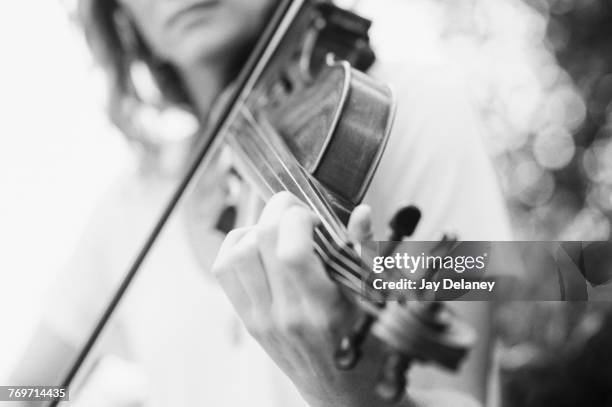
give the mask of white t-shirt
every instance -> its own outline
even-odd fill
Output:
[[[205,263],[213,261],[222,236],[212,231],[203,244],[199,241],[197,260],[182,217],[178,216],[171,221],[121,305],[107,336],[121,337],[128,348],[125,352],[145,375],[146,407],[187,406],[276,406],[289,407],[305,405],[292,386],[241,327],[224,295],[208,274]],[[429,67],[419,70],[395,64],[392,71],[375,70],[374,74],[388,82],[396,91],[399,107],[390,140],[365,201],[373,207],[373,219],[376,236],[384,238],[388,220],[401,205],[416,204],[424,214],[413,238],[421,240],[439,239],[444,232],[455,232],[462,240],[508,240],[511,236],[502,199],[494,172],[482,145],[480,121],[457,81],[440,69]],[[126,178],[98,212],[86,237],[60,281],[45,315],[45,323],[59,335],[76,345],[82,342],[152,224],[167,191],[165,183],[144,182],[136,176]],[[213,196],[201,213],[217,213]],[[223,193],[216,185],[211,194]],[[117,342],[112,338],[105,338],[105,343]]]

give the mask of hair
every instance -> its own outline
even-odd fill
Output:
[[[156,58],[140,35],[131,19],[115,0],[78,0],[78,19],[84,32],[86,40],[97,62],[105,72],[108,79],[109,91],[107,105],[107,112],[114,125],[118,127],[130,143],[147,158],[155,160],[160,151],[161,147],[135,118],[139,109],[148,106],[160,110],[168,106],[178,106],[193,112],[193,105],[189,99],[178,74],[173,66]],[[133,67],[139,63],[144,64],[148,69],[154,82],[161,94],[161,100],[153,101],[143,99],[134,83],[132,73]]]

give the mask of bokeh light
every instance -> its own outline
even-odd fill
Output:
[[[602,2],[590,0],[458,0],[438,3],[447,10],[445,28],[441,34],[446,54],[452,55],[459,69],[463,71],[471,93],[482,115],[486,130],[485,142],[497,167],[502,186],[509,205],[518,239],[605,239],[609,238],[612,203],[612,71],[612,15]]]

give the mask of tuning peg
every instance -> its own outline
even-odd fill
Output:
[[[415,206],[410,205],[399,210],[396,213],[390,221],[389,226],[392,232],[390,238],[387,240],[396,241],[400,241],[405,237],[411,236],[415,230],[421,217],[421,211]]]
[[[374,317],[369,314],[362,314],[352,327],[349,333],[343,336],[340,341],[339,345],[334,355],[334,359],[337,367],[342,370],[350,370],[357,364],[362,355],[361,347],[366,338],[371,327],[374,321]]]
[[[382,246],[380,248],[380,253],[385,256],[389,256],[396,250],[397,246],[404,238],[412,235],[421,217],[421,212],[416,206],[407,206],[397,211],[389,223],[389,227],[391,232],[387,238],[387,242]]]
[[[410,365],[412,360],[410,357],[400,353],[391,353],[384,362],[383,368],[375,389],[378,396],[383,400],[387,402],[396,402],[400,400],[404,394],[407,384],[406,373]]]

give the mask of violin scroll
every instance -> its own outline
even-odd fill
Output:
[[[447,306],[440,302],[415,302],[404,303],[396,302],[389,303],[379,315],[371,331],[373,335],[386,343],[391,349],[376,389],[380,397],[388,401],[396,401],[402,395],[406,385],[406,371],[413,361],[424,363],[433,363],[451,370],[456,370],[475,342],[475,332],[470,326],[455,316]]]
[[[349,370],[355,367],[362,355],[362,347],[368,336],[372,336],[385,345],[388,350],[374,390],[382,400],[389,402],[397,402],[403,397],[407,384],[407,371],[414,362],[433,363],[448,369],[456,370],[475,342],[475,334],[472,328],[455,316],[443,302],[435,301],[427,301],[424,294],[417,298],[379,301],[372,307],[364,307],[365,311],[357,320],[346,335],[342,336],[335,355],[336,366],[340,369]],[[386,256],[392,255],[401,241],[413,234],[421,215],[417,207],[409,206],[399,210],[389,223],[391,230],[389,241],[381,250]],[[450,250],[456,242],[456,238],[445,235],[443,239],[433,248],[433,252]],[[424,278],[430,279],[435,276],[435,269],[427,271]]]
[[[451,370],[456,370],[475,342],[475,333],[471,327],[459,319],[442,302],[390,302],[385,306],[380,308],[376,314],[365,313],[360,316],[348,334],[342,337],[335,355],[336,366],[343,370],[349,370],[355,367],[362,355],[361,347],[370,334],[386,345],[388,352],[378,379],[375,389],[381,399],[388,402],[395,402],[400,400],[404,394],[407,384],[406,374],[413,362],[432,363]]]

